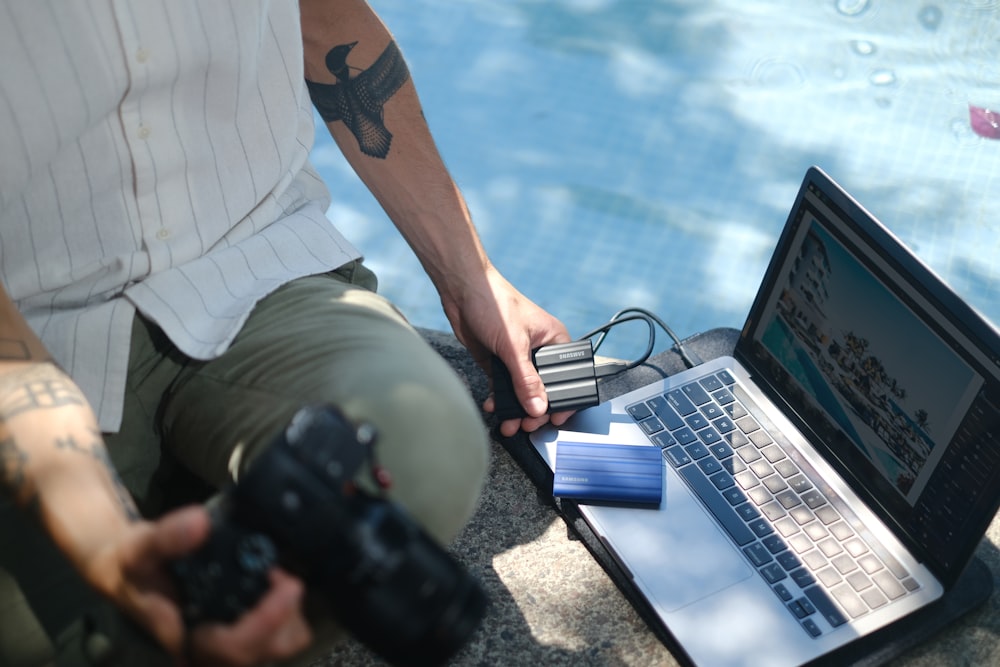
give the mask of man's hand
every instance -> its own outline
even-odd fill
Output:
[[[271,588],[255,607],[231,624],[203,624],[189,631],[184,626],[173,582],[166,572],[170,562],[190,553],[201,545],[208,536],[210,522],[207,511],[201,507],[190,507],[173,512],[154,522],[131,523],[120,539],[97,551],[83,563],[85,577],[143,627],[172,655],[180,661],[190,661],[196,665],[254,665],[290,657],[307,647],[311,639],[310,629],[301,611],[303,587],[300,581],[277,568],[270,573]]]
[[[444,309],[459,340],[468,348],[479,365],[490,374],[490,356],[495,353],[509,370],[517,398],[528,414],[526,418],[506,420],[501,425],[501,433],[509,438],[520,428],[530,433],[548,422],[558,425],[566,421],[572,413],[546,414],[548,401],[543,384],[531,360],[531,351],[543,345],[570,342],[570,336],[562,323],[521,294],[493,266],[487,266],[482,282],[466,284],[457,301],[443,300]],[[483,405],[484,409],[492,413],[495,409],[492,393]]]
[[[183,623],[174,584],[168,573],[169,562],[195,550],[207,538],[211,523],[206,509],[200,507],[178,510],[154,522],[143,520],[113,466],[90,406],[72,380],[49,362],[0,361],[0,494],[34,515],[86,581],[152,635],[172,655],[181,660],[195,659],[199,665],[248,665],[288,657],[306,647],[311,633],[300,611],[302,584],[281,571],[272,574],[272,587],[258,605],[229,627],[207,625],[188,633]]]

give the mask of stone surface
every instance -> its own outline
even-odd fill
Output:
[[[454,667],[489,665],[585,665],[670,666],[679,664],[637,613],[580,540],[576,539],[561,516],[542,497],[499,440],[494,436],[489,480],[477,511],[451,550],[484,584],[492,601],[488,614],[475,636],[450,663]],[[994,592],[987,602],[935,636],[889,662],[894,667],[927,667],[943,665],[1000,665],[1000,597],[996,580],[1000,574],[1000,520],[995,519],[977,553],[994,578]],[[479,402],[488,392],[486,377],[452,336],[441,333],[424,331],[425,336],[460,373]],[[348,641],[312,667],[384,664],[356,642]]]

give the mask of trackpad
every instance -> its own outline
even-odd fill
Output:
[[[597,533],[609,541],[617,555],[633,576],[636,584],[654,605],[665,611],[674,611],[752,576],[753,570],[697,499],[691,495],[683,481],[667,466],[665,478],[664,500],[659,510],[652,510],[599,506],[580,506],[581,510]]]

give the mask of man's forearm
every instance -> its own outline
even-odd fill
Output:
[[[135,506],[113,468],[90,406],[76,384],[52,363],[48,351],[27,324],[4,289],[0,289],[0,495],[35,513],[55,540],[72,559],[80,559],[138,516]]]
[[[344,154],[413,249],[444,298],[459,283],[481,277],[489,264],[461,194],[441,159],[424,118],[415,87],[388,30],[363,2],[345,1],[302,0],[306,76],[314,102],[327,122],[328,128]]]
[[[77,527],[88,531],[87,541],[103,532],[139,518],[136,507],[114,470],[91,410],[79,389],[64,373],[51,364],[0,361],[0,493],[19,505],[42,513],[42,519],[51,528],[70,531],[66,536],[71,538]],[[57,520],[58,525],[49,525],[48,519]]]

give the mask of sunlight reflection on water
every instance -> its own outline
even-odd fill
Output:
[[[997,281],[1000,143],[970,130],[969,106],[1000,109],[996,63],[1000,54],[998,2],[977,0],[913,4],[886,0],[645,2],[493,0],[373,0],[406,55],[443,155],[465,194],[492,259],[529,296],[564,320],[574,336],[594,328],[622,307],[636,305],[654,309],[683,336],[717,326],[740,327],[804,171],[812,163],[826,169],[990,319],[1000,321]],[[419,266],[366,192],[359,188],[321,130],[313,159],[335,194],[331,216],[362,249],[380,277],[381,288],[417,325],[448,329],[439,305]],[[609,338],[602,351],[629,357],[645,345],[626,333]]]

